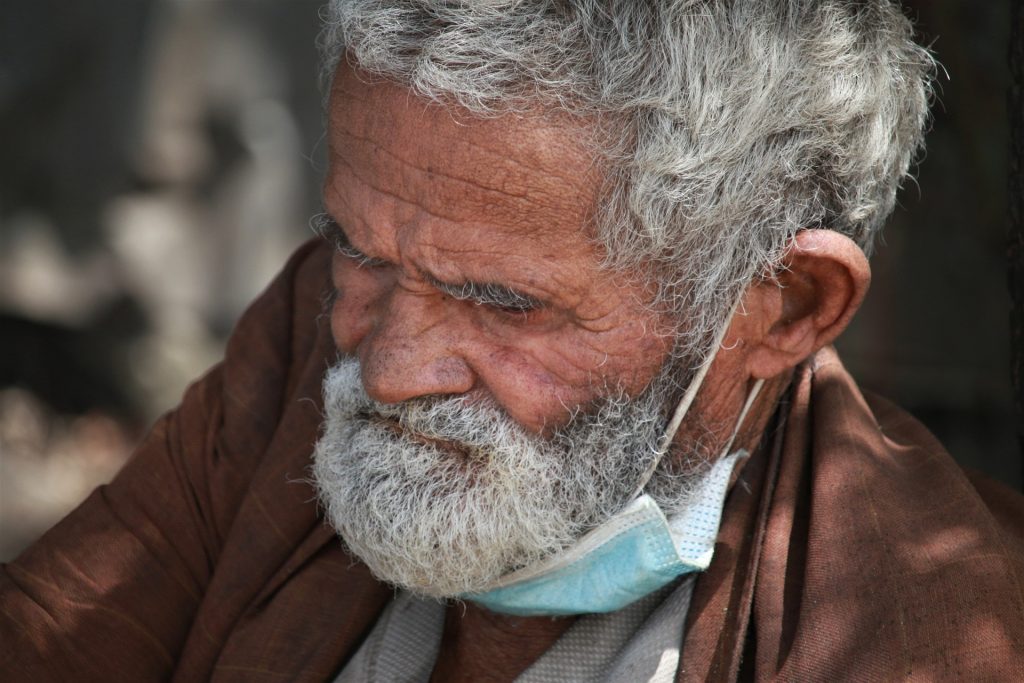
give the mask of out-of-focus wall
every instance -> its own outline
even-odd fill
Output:
[[[114,0],[69,3],[53,0],[9,0],[0,6],[0,560],[9,558],[116,470],[150,421],[175,403],[188,382],[217,360],[234,319],[308,235],[307,218],[316,211],[324,155],[314,42],[320,1],[308,0]],[[874,261],[875,283],[867,305],[839,347],[857,377],[920,415],[960,459],[1019,487],[1022,473],[1011,429],[1003,236],[1007,137],[1004,107],[1008,10],[1004,2],[972,3],[965,0],[916,0],[906,3],[948,70],[918,186],[908,186]]]
[[[217,361],[234,321],[300,242],[310,237],[309,216],[317,211],[323,147],[315,45],[320,1],[306,0],[99,0],[92,2],[11,0],[0,5],[0,560],[9,557],[78,502],[96,483],[110,478],[150,421],[176,403],[187,383]]]
[[[1013,429],[1009,350],[1009,296],[1007,284],[1006,238],[1009,135],[1007,118],[1009,2],[970,2],[966,0],[905,0],[904,4],[944,67],[936,104],[934,127],[927,139],[928,149],[917,174],[917,182],[906,186],[873,261],[874,282],[864,307],[838,345],[849,368],[863,385],[897,401],[923,420],[960,462],[986,472],[1020,490],[1022,458]]]

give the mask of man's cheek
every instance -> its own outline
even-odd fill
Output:
[[[488,348],[483,358],[474,358],[474,368],[490,394],[512,419],[532,433],[544,434],[567,423],[576,407],[587,404],[595,395],[584,380],[585,376],[576,369],[556,361],[557,357],[549,353],[537,354],[536,349],[527,345],[521,346],[502,345]]]

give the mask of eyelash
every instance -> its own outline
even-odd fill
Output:
[[[468,299],[477,305],[485,306],[491,309],[507,314],[521,316],[527,315],[540,309],[543,306],[538,302],[521,297],[514,301],[505,299],[489,298],[486,296],[478,298],[474,298]]]
[[[468,283],[461,286],[454,286],[435,283],[435,286],[454,298],[459,300],[468,301],[479,306],[485,306],[496,311],[512,315],[526,315],[543,307],[543,303],[529,296],[492,284],[477,285]]]
[[[518,305],[511,305],[503,303],[491,302],[481,304],[506,314],[521,316],[526,316],[538,310],[539,306],[530,304]]]

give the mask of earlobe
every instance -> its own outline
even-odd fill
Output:
[[[748,290],[745,303],[757,319],[751,332],[748,369],[752,377],[768,379],[794,367],[821,348],[833,342],[846,327],[861,304],[870,284],[870,267],[862,250],[848,237],[830,230],[805,230],[796,235],[786,258],[786,268],[774,279],[759,283]]]

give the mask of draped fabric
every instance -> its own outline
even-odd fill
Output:
[[[698,583],[690,611],[679,681],[763,680],[807,681],[976,680],[1024,680],[1024,497],[981,476],[965,474],[921,424],[888,401],[860,392],[832,349],[824,349],[799,371],[786,410],[786,426],[774,436],[771,452],[744,474],[758,483],[735,488],[726,507],[714,563]]]
[[[321,418],[320,379],[335,355],[321,301],[328,285],[329,247],[314,240],[298,250],[279,277],[245,314],[231,338],[224,360],[188,390],[179,407],[159,420],[122,472],[14,561],[0,568],[0,677],[5,681],[330,681],[354,652],[394,593],[346,552],[319,514],[308,478],[311,453]],[[997,484],[962,472],[922,426],[890,403],[861,393],[832,350],[824,350],[800,369],[778,422],[729,495],[713,563],[696,583],[686,625],[678,680],[1024,680],[1024,498]]]

